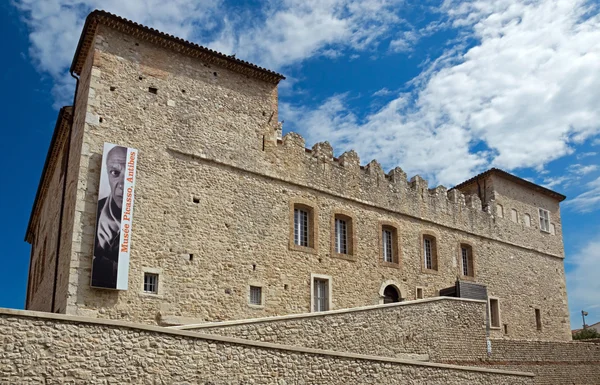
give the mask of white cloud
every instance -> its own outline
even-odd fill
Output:
[[[588,190],[574,198],[564,203],[568,206],[574,209],[574,210],[582,213],[595,211],[600,209],[600,176],[598,178],[586,184]]]
[[[573,164],[568,167],[569,171],[577,175],[585,175],[597,170],[598,169],[598,165],[593,164],[589,165]]]
[[[53,91],[58,105],[71,103],[74,81],[68,74],[67,70],[71,63],[85,19],[88,13],[95,9],[103,9],[121,16],[183,38],[190,38],[199,24],[206,29],[214,28],[213,18],[218,11],[219,2],[210,0],[134,0],[130,1],[116,0],[18,0],[14,3],[22,12],[30,30],[29,40],[31,44],[29,53],[40,71],[51,75],[55,82]]]
[[[363,50],[371,46],[376,46],[379,40],[390,32],[390,28],[401,20],[398,14],[402,8],[402,0],[287,0],[279,4],[264,8],[261,16],[262,22],[229,30],[208,45],[227,52],[236,52],[240,56],[272,68],[278,69],[316,56],[337,56],[345,49]]]
[[[377,91],[372,94],[373,97],[379,97],[388,96],[394,93],[394,92],[384,87],[384,88]]]
[[[600,281],[597,276],[600,276],[600,237],[592,240],[574,255],[567,257],[566,263],[571,266],[570,271],[566,274],[569,302],[569,308],[574,309],[571,315],[572,322],[571,327],[574,329],[580,327],[582,321],[580,310],[588,311],[589,315],[586,319],[586,323],[590,324],[600,321]]]
[[[600,132],[600,110],[596,107],[600,96],[600,16],[584,1],[543,0],[530,2],[482,0],[462,3],[447,0],[445,8],[455,27],[461,27],[463,41],[468,37],[478,42],[465,52],[454,46],[432,64],[414,81],[415,91],[401,96],[374,113],[345,126],[343,130],[333,125],[338,117],[331,114],[336,111],[344,116],[349,114],[344,105],[336,105],[336,110],[302,110],[303,120],[296,122],[298,128],[307,134],[309,140],[330,140],[334,145],[343,149],[353,147],[363,156],[375,156],[385,165],[390,167],[399,164],[410,172],[426,173],[439,182],[451,184],[459,182],[486,167],[495,166],[511,170],[528,167],[540,170],[549,162],[573,152],[576,145]],[[318,132],[308,124],[312,112],[323,120],[326,115],[330,124]],[[473,153],[476,145],[483,150]]]
[[[103,9],[134,21],[180,37],[198,42],[225,53],[236,53],[237,57],[277,70],[315,56],[338,57],[344,49],[363,50],[378,44],[379,39],[387,35],[392,25],[398,24],[402,0],[287,0],[283,2],[265,2],[260,9],[254,10],[237,8],[231,12],[221,0],[126,0],[16,0],[15,4],[21,10],[30,29],[31,55],[41,71],[50,74],[56,82],[55,95],[61,102],[67,102],[71,95],[73,80],[65,73],[72,59],[85,17],[94,9]]]
[[[581,159],[588,157],[596,156],[598,154],[595,152],[585,152],[577,154],[577,158],[578,160]]]

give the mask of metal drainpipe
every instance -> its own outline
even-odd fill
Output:
[[[77,96],[79,87],[79,79],[71,70],[70,74],[76,81],[76,87],[73,100],[72,114],[72,118],[67,141],[66,144],[66,156],[63,183],[63,187],[59,220],[56,255],[55,262],[54,280],[52,297],[51,312],[56,312],[55,307],[57,286],[59,262],[60,258],[61,239],[63,224],[66,189],[68,178],[68,173],[70,149],[73,127],[75,116]]]

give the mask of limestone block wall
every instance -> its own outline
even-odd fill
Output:
[[[486,359],[485,302],[441,297],[416,301],[318,313],[194,325],[184,325],[175,328],[206,334],[210,334],[319,349],[403,358],[413,355],[434,361],[450,360],[457,356],[474,361]]]
[[[490,293],[500,299],[502,324],[507,324],[507,335],[503,327],[491,331],[494,337],[564,340],[571,339],[563,285],[562,247],[536,234],[507,235],[496,223],[494,216],[482,211],[479,199],[440,187],[431,190],[423,179],[415,176],[409,183],[399,167],[386,174],[375,160],[362,168],[356,153],[348,152],[334,159],[332,147],[323,142],[306,151],[302,137],[291,133],[277,141],[276,86],[186,57],[101,25],[85,72],[89,74],[89,94],[80,93],[82,108],[77,107],[76,115],[85,113],[85,123],[79,117],[77,140],[81,139],[77,175],[77,189],[74,219],[68,313],[149,323],[164,316],[178,316],[215,321],[311,312],[311,273],[330,276],[332,309],[380,304],[382,290],[388,283],[399,289],[402,298],[414,299],[417,286],[422,287],[426,297],[436,296],[439,290],[453,285],[460,273],[459,246],[462,241],[473,245],[475,256],[475,282],[487,285]],[[125,292],[94,289],[89,287],[101,154],[104,141],[138,148],[139,152],[129,289]],[[313,250],[298,251],[290,247],[290,206],[297,200],[314,206],[318,228]],[[331,252],[332,214],[342,211],[355,217],[356,242],[352,258],[339,258]],[[380,263],[379,227],[383,221],[397,225],[400,248],[400,263],[394,267]],[[421,237],[426,232],[437,236],[439,271],[423,272]],[[144,268],[160,272],[161,295],[149,295],[142,293]],[[263,287],[264,306],[248,306],[249,284]],[[537,331],[532,305],[544,307],[544,330]]]
[[[26,384],[65,384],[143,383],[196,384],[263,383],[276,384],[387,384],[391,383],[498,384],[533,384],[533,375],[482,368],[472,368],[345,353],[340,353],[222,337],[114,321],[0,309],[0,382]]]

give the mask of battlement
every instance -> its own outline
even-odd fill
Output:
[[[378,160],[371,160],[367,165],[362,165],[358,154],[353,150],[346,151],[338,157],[334,157],[334,150],[329,142],[317,142],[310,148],[306,148],[304,139],[299,133],[291,132],[276,141],[276,145],[272,147],[269,173],[279,176],[284,175],[296,183],[361,203],[419,219],[437,225],[452,228],[498,240],[557,256],[554,242],[548,243],[548,239],[537,234],[523,232],[523,225],[496,216],[494,199],[484,206],[477,194],[463,194],[459,189],[449,189],[442,185],[430,188],[427,180],[417,174],[407,180],[407,173],[400,167],[394,167],[386,174]]]

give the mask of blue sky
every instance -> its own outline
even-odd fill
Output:
[[[499,167],[569,196],[562,208],[569,300],[573,329],[581,324],[580,310],[588,310],[590,323],[600,321],[600,89],[600,12],[597,3],[580,0],[480,0],[476,1],[324,0],[245,1],[207,0],[18,0],[0,5],[1,28],[4,38],[4,59],[0,64],[4,88],[2,162],[10,167],[12,178],[3,178],[0,203],[5,220],[2,225],[4,269],[0,271],[0,307],[23,308],[30,246],[22,241],[59,106],[71,103],[74,82],[67,72],[85,17],[92,9],[99,8],[280,72],[288,77],[280,86],[280,119],[285,120],[284,131],[299,131],[310,145],[328,139],[337,154],[352,148],[360,154],[363,164],[377,158],[387,170],[399,165],[410,175],[420,174],[429,180],[430,188],[440,183],[450,187],[490,167]]]

